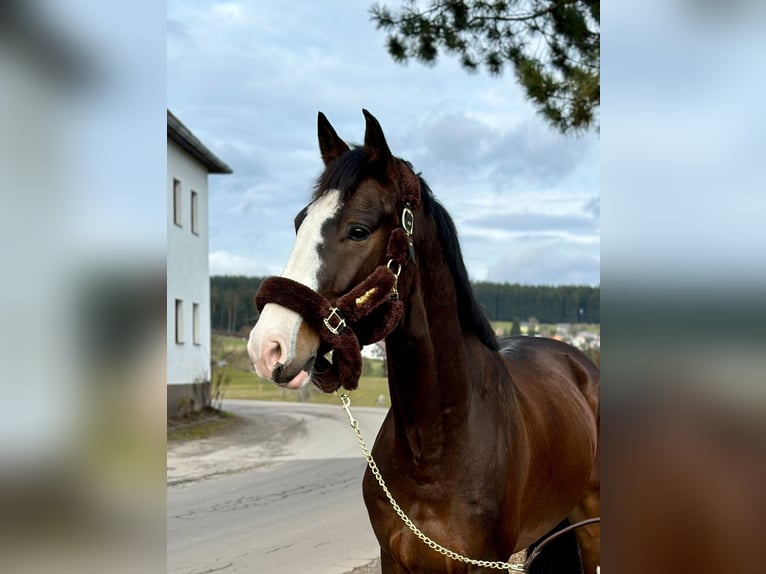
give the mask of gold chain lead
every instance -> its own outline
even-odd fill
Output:
[[[477,566],[513,572],[524,572],[523,566],[506,562],[478,560],[464,556],[444,547],[427,536],[414,524],[400,507],[387,487],[383,478],[362,435],[358,422],[353,416],[350,410],[350,398],[344,393],[340,395],[341,403],[348,416],[350,424],[356,436],[371,472],[381,487],[393,509],[405,525],[422,541],[428,546],[439,553],[454,560]]]

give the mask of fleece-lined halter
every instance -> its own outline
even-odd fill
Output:
[[[409,259],[415,262],[413,239],[414,223],[413,210],[419,208],[421,196],[419,179],[405,162],[396,159],[399,172],[403,205],[399,225],[391,232],[386,252],[387,264],[378,266],[365,280],[332,303],[317,292],[300,283],[286,277],[270,277],[262,283],[255,300],[259,313],[267,303],[274,303],[298,313],[319,335],[321,342],[312,379],[322,391],[332,393],[341,386],[349,391],[357,388],[362,369],[361,346],[376,342],[386,337],[400,321],[404,306],[398,291],[399,278]],[[329,350],[333,351],[332,364],[322,358]]]

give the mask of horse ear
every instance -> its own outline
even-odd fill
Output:
[[[323,113],[319,111],[318,116],[318,138],[321,155],[325,165],[327,165],[351,148],[339,137]]]
[[[372,163],[378,163],[384,166],[388,164],[393,158],[386,141],[381,127],[377,119],[365,109],[362,110],[366,120],[366,127],[364,144],[366,153],[370,159]]]

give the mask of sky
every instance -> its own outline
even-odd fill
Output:
[[[232,2],[169,0],[167,6],[167,99],[169,109],[235,171],[232,175],[210,176],[210,274],[264,276],[282,273],[294,240],[293,216],[307,203],[322,166],[316,136],[316,112],[324,112],[340,136],[349,143],[362,143],[364,133],[363,107],[379,119],[393,154],[411,162],[455,220],[471,280],[549,285],[599,285],[600,256],[599,134],[563,135],[545,123],[525,99],[510,70],[495,78],[483,72],[469,74],[451,57],[442,55],[435,66],[395,63],[385,50],[385,32],[376,29],[369,16],[370,2],[331,1],[287,3],[275,0]]]

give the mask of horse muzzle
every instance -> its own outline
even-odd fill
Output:
[[[264,308],[257,323],[251,332],[247,347],[249,355],[257,373],[261,378],[266,379],[286,388],[297,389],[305,385],[310,379],[319,346],[319,337],[303,320],[297,313],[275,304],[268,304]]]

